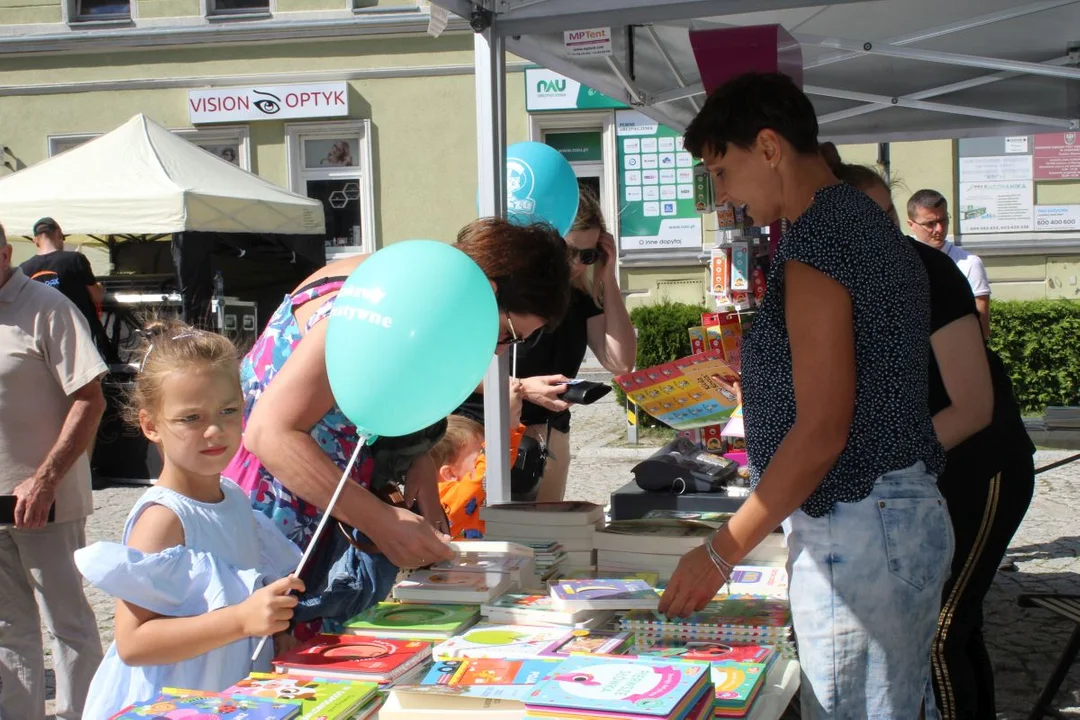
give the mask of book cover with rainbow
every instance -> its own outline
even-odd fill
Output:
[[[564,641],[570,635],[567,628],[540,626],[508,625],[495,625],[479,624],[468,630],[461,635],[453,637],[435,647],[432,654],[435,659],[472,658],[492,658],[515,659],[535,657]]]

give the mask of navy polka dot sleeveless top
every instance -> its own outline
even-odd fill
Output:
[[[829,514],[835,502],[857,502],[868,496],[878,476],[923,462],[932,474],[944,469],[945,454],[934,433],[927,401],[930,318],[929,287],[926,273],[911,245],[881,209],[862,192],[841,183],[818,190],[809,209],[794,222],[777,249],[768,278],[767,293],[744,342],[742,363],[746,440],[752,484],[757,484],[794,420],[796,411],[789,340],[785,322],[784,301],[785,261],[797,261],[813,267],[844,286],[852,298],[856,360],[855,410],[847,445],[840,458],[801,508],[813,518]]]

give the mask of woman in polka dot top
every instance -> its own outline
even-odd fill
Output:
[[[781,523],[789,548],[790,600],[803,678],[801,694],[803,717],[918,718],[929,679],[930,649],[954,544],[949,518],[934,477],[944,466],[944,450],[936,439],[927,403],[930,312],[928,280],[916,253],[884,211],[862,193],[838,181],[818,152],[816,116],[809,100],[788,76],[748,73],[716,89],[685,133],[685,147],[703,160],[715,179],[718,199],[743,205],[762,226],[786,217],[792,224],[776,251],[768,279],[766,297],[744,342],[742,386],[749,464],[755,491],[707,544],[683,557],[662,599],[661,611],[681,617],[709,602],[735,564]]]

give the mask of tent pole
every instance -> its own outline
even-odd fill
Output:
[[[474,12],[471,23],[475,31],[474,44],[476,81],[479,215],[506,217],[506,180],[505,39],[497,34],[493,25],[494,14],[478,10]],[[510,501],[509,398],[509,355],[503,354],[494,358],[484,379],[484,408],[487,474],[485,483],[488,505]]]

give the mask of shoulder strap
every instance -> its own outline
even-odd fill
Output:
[[[318,295],[324,294],[326,291],[323,287],[331,285],[336,285],[334,289],[338,289],[347,280],[347,276],[326,276],[328,277],[319,278],[303,286],[292,294],[294,298],[310,291],[319,291]]]

